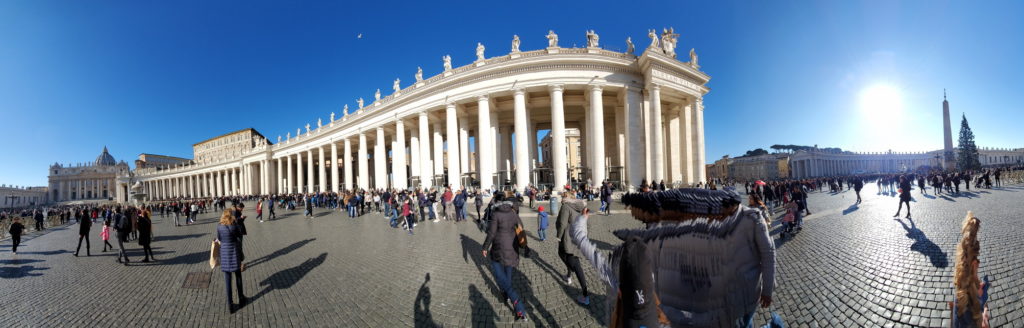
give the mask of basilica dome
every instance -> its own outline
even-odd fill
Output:
[[[103,152],[95,159],[94,165],[99,166],[112,166],[116,165],[116,161],[108,152],[107,147],[104,147]]]

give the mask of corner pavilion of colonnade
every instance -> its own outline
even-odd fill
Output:
[[[676,59],[676,34],[666,29],[660,36],[650,31],[651,44],[639,55],[634,55],[631,41],[626,53],[601,49],[596,32],[587,32],[587,48],[561,48],[556,34],[549,32],[547,49],[520,52],[517,35],[509,53],[486,59],[484,45],[477,45],[477,61],[452,69],[449,55],[443,58],[443,71],[424,80],[420,69],[414,76],[416,81],[402,88],[396,79],[392,94],[382,97],[378,88],[373,101],[356,100],[357,107],[315,122],[278,137],[276,144],[250,128],[207,141],[191,163],[169,167],[138,169],[118,177],[118,201],[127,201],[131,185],[139,183],[145,200],[254,194],[338,191],[355,188],[368,189],[448,186],[522,189],[525,185],[560,186],[572,183],[611,181],[622,191],[633,190],[644,181],[662,181],[671,186],[689,185],[705,180],[705,164],[702,97],[710,91],[706,85],[710,77],[699,70],[696,52],[691,49],[687,63]],[[565,129],[579,128],[581,161],[578,176],[569,176]],[[537,131],[550,130],[552,143],[552,158],[539,158]]]

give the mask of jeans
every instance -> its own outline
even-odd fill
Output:
[[[600,212],[605,212],[608,205],[604,200],[601,200],[601,205],[599,211]]]
[[[232,289],[231,285],[232,281],[232,273],[235,277],[238,297],[240,302],[244,298],[245,298],[243,290],[243,283],[241,275],[243,273],[240,271],[236,271],[234,272],[224,272],[227,302],[230,306],[232,303]]]
[[[435,220],[436,218],[434,207],[436,203],[431,203],[428,207],[429,212],[429,216],[431,220]]]
[[[83,238],[86,242],[86,246],[87,254],[91,253],[90,252],[90,247],[91,249],[89,235],[87,234],[83,234],[85,235],[80,235],[80,236],[76,250],[75,254],[77,255],[78,254],[81,247],[82,242]]]
[[[524,311],[524,306],[520,300],[518,293],[513,289],[512,282],[512,278],[513,266],[505,266],[498,262],[493,261],[491,262],[497,284],[512,302],[516,312],[521,315]]]
[[[538,232],[538,236],[541,241],[547,240],[546,239],[546,229],[539,229]]]
[[[406,216],[406,222],[409,233],[411,235],[413,234],[414,220],[414,216],[412,215],[408,215],[410,216]]]
[[[456,207],[457,219],[457,220],[462,221],[466,220],[466,213],[464,205],[463,207]]]
[[[177,212],[173,213],[175,214],[174,222],[175,226],[178,226],[179,224],[179,213]]]

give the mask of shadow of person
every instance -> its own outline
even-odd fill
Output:
[[[418,292],[414,304],[414,327],[438,327],[438,324],[434,321],[430,312],[431,293],[428,284],[430,280],[430,274],[426,272],[425,279]]]
[[[252,302],[271,292],[277,289],[287,289],[291,287],[311,271],[325,262],[328,253],[323,253],[316,257],[308,259],[302,263],[294,267],[282,270],[268,277],[259,283],[259,286],[265,286],[262,290],[251,298]]]
[[[907,237],[915,241],[910,248],[915,251],[927,256],[934,267],[945,268],[948,266],[948,258],[941,248],[929,239],[927,237],[924,232],[917,228],[912,219],[905,219],[910,223],[909,227],[902,219],[897,219],[897,220],[907,232]]]
[[[180,255],[172,258],[163,259],[159,260],[154,263],[151,262],[150,265],[164,265],[187,264],[194,264],[202,262],[209,259],[210,250],[208,250]],[[138,255],[140,252],[131,254],[137,258],[133,258],[131,263],[137,265],[141,264],[141,255]],[[163,252],[154,252],[154,255],[158,255]],[[139,263],[135,262],[139,261]]]
[[[854,204],[842,211],[843,216],[844,215],[847,215],[858,210],[859,208],[860,207],[856,204]]]
[[[255,266],[274,259],[278,257],[289,253],[315,240],[317,238],[312,238],[310,239],[302,240],[294,243],[278,250],[272,253],[248,262],[246,264],[246,268],[251,268]]]
[[[6,267],[0,268],[0,278],[7,279],[12,279],[25,277],[32,276],[40,276],[43,274],[35,272],[36,271],[48,270],[50,268],[44,267],[38,267],[31,265],[24,265],[19,267]]]
[[[936,197],[932,195],[928,194],[926,194],[924,195],[922,196],[929,199],[936,199]]]
[[[494,326],[494,320],[497,316],[493,307],[490,303],[474,284],[469,284],[469,296],[471,304],[471,327],[490,327]]]
[[[207,233],[199,233],[195,234],[175,235],[157,236],[153,237],[153,242],[169,241],[176,240],[195,238],[203,236],[208,235]]]

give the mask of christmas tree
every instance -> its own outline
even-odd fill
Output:
[[[974,135],[969,125],[965,115],[964,115],[962,119],[959,141],[957,161],[957,165],[960,170],[976,170],[981,168],[978,150],[974,140]]]

